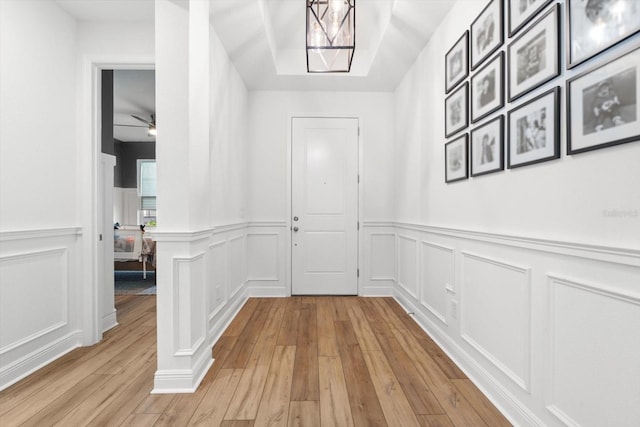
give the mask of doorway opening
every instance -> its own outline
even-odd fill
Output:
[[[117,325],[116,300],[121,295],[156,295],[155,243],[147,234],[156,224],[156,159],[155,138],[156,132],[155,109],[155,71],[136,69],[101,69],[101,166],[104,170],[99,175],[103,181],[100,186],[103,190],[102,202],[100,207],[105,235],[104,264],[100,268],[103,272],[101,276],[105,282],[102,287],[103,313],[103,331]]]

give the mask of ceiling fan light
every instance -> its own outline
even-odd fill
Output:
[[[148,136],[155,136],[157,135],[157,131],[155,127],[151,126],[149,126],[148,131]]]

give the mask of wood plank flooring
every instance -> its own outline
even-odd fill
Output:
[[[2,426],[265,426],[305,427],[326,426],[427,426],[510,426],[508,422],[465,375],[392,298],[322,297],[250,298],[213,348],[214,364],[195,393],[175,395],[151,395],[156,361],[155,296],[124,295],[116,298],[120,325],[108,332],[100,344],[75,350],[0,393],[0,422]]]

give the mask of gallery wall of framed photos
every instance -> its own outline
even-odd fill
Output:
[[[611,146],[640,141],[640,0],[489,0],[484,8],[447,52],[444,58],[445,66],[445,182],[450,183],[498,172],[553,160]],[[465,161],[458,161],[463,139]]]

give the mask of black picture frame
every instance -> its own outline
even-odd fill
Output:
[[[468,179],[468,134],[466,133],[445,144],[445,182],[450,183],[463,180]]]
[[[566,0],[566,34],[565,38],[566,44],[566,63],[569,70],[616,45],[622,41],[640,32],[640,3],[636,0],[616,0],[615,7],[610,0],[599,1],[598,8],[594,8],[594,2],[590,2]],[[598,31],[600,38],[589,37],[594,30]]]
[[[496,111],[504,106],[504,52],[500,52],[472,76],[471,81],[471,99],[470,103],[471,109],[471,119],[472,123],[476,123],[490,114]]]
[[[450,137],[469,126],[469,116],[468,112],[469,96],[468,82],[466,82],[462,85],[461,85],[445,99],[445,137]]]
[[[508,112],[507,125],[507,167],[511,169],[556,159],[560,157],[560,87],[556,86]]]
[[[508,100],[511,102],[559,76],[560,72],[560,7],[557,3],[544,14],[524,32],[508,45]]]
[[[473,129],[470,134],[470,173],[471,177],[475,177],[492,173],[504,170],[504,115],[500,115]]]
[[[450,49],[445,56],[445,93],[449,93],[461,82],[469,75],[469,55],[468,46],[469,32],[467,29],[463,34]]]
[[[511,38],[521,29],[525,26],[553,0],[534,0],[533,2],[530,0],[507,0],[509,4],[508,11],[508,36]]]
[[[470,36],[471,70],[475,70],[501,46],[504,42],[504,19],[503,0],[491,0],[483,10],[473,22],[471,26]]]
[[[604,63],[587,70],[567,80],[566,84],[567,98],[566,106],[567,122],[567,154],[570,155],[626,143],[640,141],[640,111],[638,103],[640,99],[640,47],[636,47]]]

